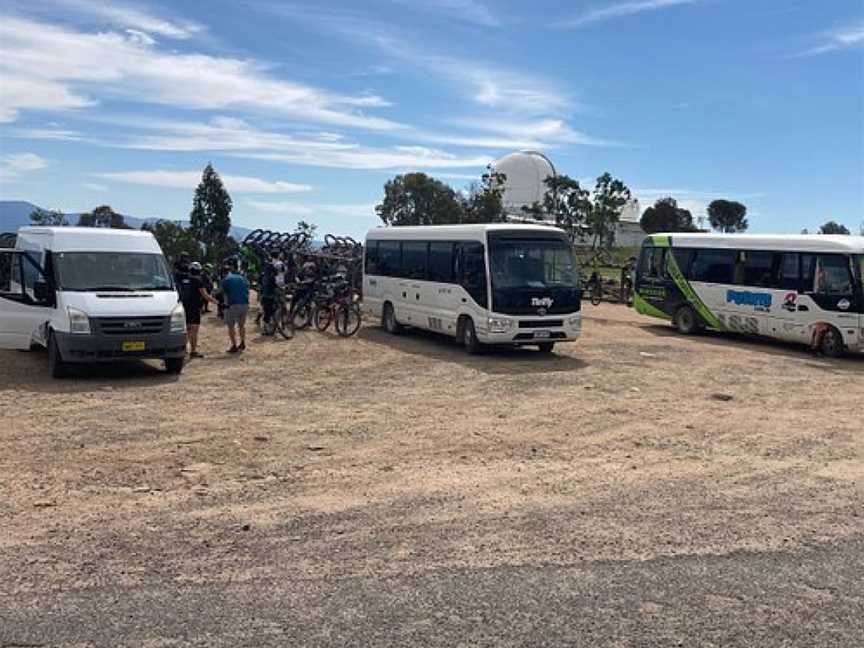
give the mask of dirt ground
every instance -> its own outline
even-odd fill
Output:
[[[228,357],[226,332],[211,315],[202,330],[204,359],[192,361],[179,379],[163,374],[156,363],[88,368],[63,382],[49,379],[45,353],[0,352],[0,638],[0,646],[347,645],[726,645],[854,646],[864,637],[864,357],[829,360],[809,357],[802,348],[710,334],[686,338],[621,306],[586,304],[583,337],[545,357],[532,349],[494,351],[472,358],[447,339],[415,332],[392,338],[370,322],[352,340],[308,331],[287,342],[252,336],[242,357]],[[534,621],[560,603],[562,612],[543,625]]]

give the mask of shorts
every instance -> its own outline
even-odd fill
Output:
[[[233,326],[238,324],[242,321],[245,322],[249,310],[249,306],[245,304],[236,304],[234,305],[230,305],[225,311],[224,318],[226,325]]]
[[[187,306],[184,305],[186,324],[187,326],[194,325],[200,325],[201,321],[201,311],[200,307],[196,308]]]

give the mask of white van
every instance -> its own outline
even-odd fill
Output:
[[[185,312],[179,302],[169,265],[152,233],[131,230],[65,227],[26,227],[19,230],[14,249],[0,249],[0,348],[25,350],[38,346],[48,347],[50,375],[63,377],[70,363],[100,362],[139,358],[163,359],[167,372],[179,374],[182,370],[186,345]]]

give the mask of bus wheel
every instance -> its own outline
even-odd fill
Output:
[[[541,353],[547,354],[552,352],[554,348],[555,344],[554,342],[544,342],[538,344],[538,348]]]
[[[396,335],[402,332],[403,328],[396,319],[395,312],[393,305],[388,302],[384,306],[382,317],[382,324],[386,331],[391,334]]]
[[[673,322],[676,328],[681,334],[688,335],[696,333],[700,327],[698,317],[694,309],[689,306],[683,306],[677,311]]]
[[[165,369],[168,374],[178,375],[182,373],[184,366],[184,358],[180,357],[181,358],[165,358],[164,361]]]
[[[481,345],[477,339],[476,330],[472,320],[468,316],[462,319],[461,336],[461,340],[465,349],[469,354],[474,355],[481,352]]]
[[[840,332],[831,325],[823,333],[819,347],[819,350],[824,356],[834,358],[840,357],[844,352],[845,347]]]

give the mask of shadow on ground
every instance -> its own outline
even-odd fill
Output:
[[[563,345],[558,346],[551,354],[540,353],[535,347],[486,347],[483,354],[473,356],[466,353],[464,349],[449,337],[417,329],[407,329],[400,335],[391,335],[381,328],[374,326],[364,326],[357,335],[365,341],[386,346],[408,354],[445,362],[451,362],[489,374],[498,375],[511,375],[515,373],[540,373],[574,371],[588,367],[589,363],[558,351]]]

